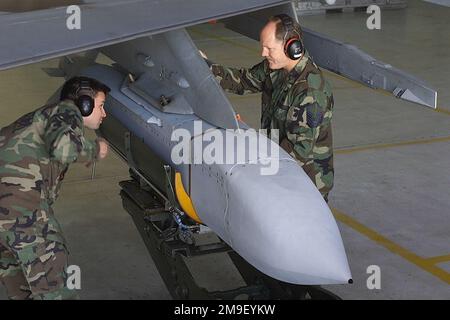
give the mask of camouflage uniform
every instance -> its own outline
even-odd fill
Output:
[[[0,130],[0,278],[6,287],[10,299],[57,299],[76,298],[76,292],[66,287],[68,254],[64,237],[52,210],[52,206],[58,196],[59,188],[70,163],[75,162],[92,162],[98,154],[98,146],[95,142],[86,140],[83,135],[83,121],[81,113],[71,101],[67,100],[55,105],[45,106],[22,117],[10,125]]]
[[[307,53],[288,74],[285,70],[270,70],[267,59],[249,69],[228,68],[207,61],[213,73],[220,82],[221,87],[228,92],[242,95],[242,94],[262,92],[262,107],[261,128],[267,129],[270,134],[270,129],[279,129],[280,146],[296,159],[317,187],[327,202],[328,195],[333,186],[334,171],[333,164],[332,132],[331,121],[334,102],[330,84],[324,78],[321,71]]]

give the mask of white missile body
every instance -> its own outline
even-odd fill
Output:
[[[105,108],[108,115],[102,126],[110,126],[110,130],[105,130],[104,136],[118,149],[122,149],[123,138],[118,132],[129,131],[147,146],[149,151],[155,154],[181,174],[184,188],[187,190],[199,218],[240,255],[260,271],[276,279],[295,284],[307,284],[311,285],[348,283],[351,277],[346,255],[338,227],[328,206],[312,182],[299,165],[284,151],[276,144],[262,135],[258,135],[259,150],[263,144],[272,152],[266,157],[265,161],[276,161],[279,165],[277,173],[272,175],[262,175],[262,168],[268,168],[267,163],[256,162],[248,156],[233,164],[175,164],[172,158],[172,150],[181,141],[171,139],[173,131],[183,129],[194,137],[190,142],[191,152],[198,146],[207,144],[204,138],[206,132],[221,132],[225,135],[225,130],[213,126],[203,121],[202,132],[196,132],[195,121],[201,121],[195,114],[182,115],[163,112],[143,99],[140,100],[127,89],[126,75],[108,66],[95,65],[83,70],[80,74],[94,78],[108,85],[111,89]],[[247,129],[242,129],[236,136],[247,134]],[[223,143],[223,154],[230,152]],[[233,149],[236,154],[239,150],[236,144]]]

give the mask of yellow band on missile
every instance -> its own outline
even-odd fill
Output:
[[[175,175],[175,192],[182,209],[186,214],[198,223],[202,223],[196,212],[193,204],[192,201],[189,196],[186,192],[183,185],[181,177],[181,175],[178,171]]]

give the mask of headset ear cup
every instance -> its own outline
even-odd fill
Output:
[[[91,96],[85,95],[81,95],[76,101],[76,103],[75,103],[78,107],[83,117],[86,117],[92,114],[94,106],[94,101]]]
[[[285,52],[288,57],[292,60],[296,60],[302,57],[304,51],[303,44],[301,40],[296,38],[290,38],[286,43],[285,48]]]

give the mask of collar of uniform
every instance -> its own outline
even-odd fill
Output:
[[[62,105],[70,107],[77,111],[77,115],[78,113],[82,118],[81,111],[79,109],[72,100],[68,99],[61,101],[57,104],[60,106],[62,106]]]
[[[76,108],[77,108],[75,104],[72,100],[68,99],[66,99],[61,101],[57,104],[61,105],[72,106]]]
[[[290,83],[294,83],[298,78],[304,70],[309,60],[310,60],[308,52],[305,51],[305,53],[301,60],[297,63],[295,67],[291,70],[287,76],[289,84]]]
[[[282,78],[287,79],[287,84],[293,84],[298,78],[301,74],[305,68],[307,64],[310,59],[310,57],[307,51],[305,51],[305,53],[301,60],[297,63],[293,69],[286,75],[286,71],[283,69],[271,70],[270,68],[270,77],[271,77],[273,81],[275,78],[280,76],[280,74],[283,74]],[[268,63],[266,59],[265,63],[266,62],[267,67],[268,67]]]

